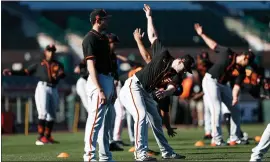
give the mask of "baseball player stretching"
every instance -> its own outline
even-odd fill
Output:
[[[58,102],[59,98],[58,96],[57,85],[60,79],[65,77],[63,65],[54,59],[56,49],[54,45],[49,45],[44,49],[44,54],[45,58],[39,63],[32,64],[27,68],[23,69],[20,71],[12,71],[6,68],[3,72],[4,75],[24,75],[28,76],[33,75],[39,78],[40,81],[38,83],[35,92],[35,101],[37,109],[38,115],[38,130],[39,136],[36,142],[36,145],[42,145],[51,143],[60,143],[54,140],[51,134],[56,116],[56,110],[58,106]]]
[[[202,27],[198,24],[195,24],[195,29],[198,35],[202,37],[202,38],[209,47],[210,48],[218,53],[216,62],[212,66],[205,75],[202,82],[205,98],[208,103],[210,107],[211,116],[212,132],[212,139],[211,146],[221,146],[227,144],[223,141],[221,127],[221,103],[223,102],[228,108],[232,115],[231,122],[231,134],[230,139],[231,143],[241,143],[240,137],[240,109],[236,106],[240,90],[240,85],[244,78],[245,74],[245,68],[248,64],[252,62],[254,58],[253,54],[249,52],[245,53],[237,54],[229,48],[223,47],[219,45],[213,40],[203,33]],[[235,79],[235,83],[232,90],[225,84],[234,77]]]
[[[172,148],[168,144],[166,139],[164,136],[162,128],[162,121],[160,116],[157,110],[157,104],[154,100],[151,93],[155,91],[157,87],[161,84],[163,80],[170,78],[174,78],[172,80],[178,83],[179,75],[191,70],[191,67],[194,62],[194,60],[191,56],[187,55],[182,58],[178,58],[176,59],[172,57],[167,49],[163,46],[161,42],[158,38],[157,33],[154,27],[150,8],[148,5],[144,5],[144,10],[146,14],[147,20],[148,37],[152,45],[153,52],[152,55],[152,61],[147,64],[144,68],[135,74],[130,78],[126,81],[120,92],[120,99],[122,103],[131,114],[134,120],[135,140],[135,159],[139,161],[147,161],[156,160],[156,159],[147,155],[147,137],[144,136],[147,132],[146,118],[148,118],[156,138],[159,138],[158,143],[162,153],[162,157],[165,159],[182,159],[186,156],[182,156],[173,152]],[[179,87],[171,82],[170,82],[165,90],[157,90],[156,93],[157,98],[160,99],[173,94]]]
[[[258,73],[256,69],[258,68],[254,67],[255,64],[253,64],[251,69],[246,68],[245,78],[241,85],[241,87],[245,88],[254,98],[268,98],[269,96],[265,87],[263,84],[265,80],[266,79],[262,79],[262,76],[258,74]],[[197,56],[197,68],[204,77],[204,73],[213,65],[209,59],[208,53],[203,53]],[[205,109],[205,134],[204,139],[211,139],[211,116],[208,104],[207,102],[204,103]],[[230,129],[231,122],[230,124],[231,113],[223,102],[221,103],[223,118],[227,127],[228,133],[230,137]],[[248,135],[247,133],[240,130],[240,135],[242,142],[242,144],[247,144],[249,143],[248,139]],[[232,88],[234,84],[234,80],[230,80],[230,84]],[[230,138],[227,141],[228,144],[230,144]],[[210,64],[209,68],[206,68],[207,63],[209,66]]]
[[[177,128],[172,128],[170,124],[169,108],[170,100],[169,96],[165,97],[166,98],[158,99],[154,94],[154,99],[158,104],[158,111],[162,118],[166,128],[167,128],[167,132],[169,136],[173,137],[177,134],[174,130]],[[141,29],[136,29],[133,34],[141,55],[146,63],[148,64],[152,60],[151,56],[147,50],[146,49],[141,39],[144,35],[144,33],[141,34]],[[158,155],[159,153],[152,150],[148,149],[147,154],[150,156],[154,155]],[[135,68],[134,70],[129,73],[129,77],[133,77],[131,76],[142,69],[143,68]],[[169,78],[168,80],[167,80],[164,82],[162,87],[158,87],[164,89],[167,83],[172,81]],[[135,148],[133,147],[131,148],[130,148],[129,152],[134,152],[135,150]],[[182,88],[179,88],[179,90],[182,90]],[[148,136],[146,131],[146,137]],[[147,121],[147,126],[148,124],[148,119]],[[134,138],[134,133],[132,135]],[[134,132],[134,128],[133,131],[131,132]],[[179,83],[174,83],[177,84]],[[177,92],[180,93],[182,92]],[[131,129],[134,127],[130,128]]]
[[[107,29],[108,23],[108,19],[110,16],[102,9],[96,9],[90,13],[90,21],[93,27],[86,35],[83,40],[82,47],[84,55],[87,65],[87,69],[89,73],[86,85],[87,98],[88,102],[87,108],[88,110],[88,116],[85,129],[85,136],[84,140],[85,144],[85,148],[84,149],[85,153],[83,157],[85,161],[96,161],[96,154],[95,154],[97,142],[99,143],[99,161],[112,161],[112,156],[109,150],[109,145],[108,132],[110,127],[111,119],[110,109],[109,105],[111,101],[114,90],[114,79],[112,75],[113,70],[112,65],[111,56],[108,37],[101,33]]]
[[[269,91],[268,84],[269,84],[267,80],[260,71],[261,69],[257,67],[256,63],[245,69],[245,78],[242,84],[241,83],[241,88],[242,88],[246,89],[249,93],[251,95],[255,98],[258,99],[269,99],[270,95],[269,96]],[[226,122],[230,120],[231,116],[231,114],[229,113],[225,113],[224,116],[228,130],[229,133],[230,131],[230,125],[229,121],[228,123]],[[241,133],[240,136],[244,142],[245,140],[248,145],[248,135],[245,131],[244,133],[241,129]],[[233,80],[229,83],[232,85],[233,85]]]
[[[158,110],[160,114],[161,115],[169,136],[173,137],[177,134],[174,130],[177,128],[172,128],[170,122],[169,110],[170,98],[171,97],[167,96],[161,99],[158,99],[154,94],[154,98],[155,100],[158,104]],[[147,64],[151,62],[152,58],[150,54],[146,49],[141,39],[143,38],[144,34],[143,32],[141,35],[141,29],[136,29],[133,34],[141,55],[143,55],[142,56],[144,60]],[[162,86],[158,88],[164,89],[164,86],[166,89],[167,84],[172,81],[171,80],[170,78],[166,80],[165,79]],[[179,88],[179,90],[182,90],[182,88]],[[179,83],[174,83],[176,84],[181,84]],[[177,92],[180,93],[181,95],[181,92]],[[180,86],[182,85],[178,85]]]

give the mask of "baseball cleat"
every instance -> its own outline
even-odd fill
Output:
[[[211,143],[211,146],[215,147],[218,146],[227,146],[227,142],[226,144],[222,139],[222,141],[214,142]]]
[[[50,141],[47,143],[54,144],[59,144],[60,142],[53,139],[55,138],[51,137],[47,140]]]
[[[205,134],[203,138],[203,139],[208,140],[208,139],[212,139],[212,138],[211,134]]]
[[[40,145],[44,145],[44,143],[38,139],[37,141],[36,139],[35,145],[40,146]]]
[[[248,145],[249,143],[249,141],[247,140],[238,140],[234,141],[230,141],[230,145],[229,143],[230,146],[241,145]]]
[[[169,156],[162,156],[162,159],[184,159],[187,157],[176,153],[174,153]]]
[[[135,161],[157,161],[157,159],[156,158],[145,155],[139,158],[135,159]]]
[[[129,144],[125,143],[122,141],[114,141],[123,147],[124,146],[131,146]]]
[[[242,140],[247,140],[245,141],[249,140],[249,138],[248,133],[244,132],[243,135]]]
[[[38,139],[35,143],[37,145],[44,145],[49,143],[48,139],[46,137],[42,137]]]
[[[263,160],[259,159],[250,159],[250,161],[248,162],[261,162]]]
[[[118,143],[114,142],[110,144],[110,146],[109,150],[112,151],[124,151],[124,150]]]

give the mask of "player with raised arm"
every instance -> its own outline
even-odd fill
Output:
[[[180,58],[175,58],[171,56],[169,52],[162,44],[160,40],[158,40],[158,36],[153,24],[152,16],[150,6],[144,4],[144,10],[146,14],[147,21],[148,37],[152,45],[153,52],[152,53],[152,60],[141,70],[136,73],[126,81],[120,92],[120,99],[122,103],[131,114],[134,120],[135,140],[135,150],[134,154],[137,161],[151,161],[156,159],[147,155],[147,137],[145,136],[147,129],[146,119],[147,117],[156,137],[160,139],[158,144],[162,153],[162,157],[165,159],[182,159],[186,157],[175,153],[174,153],[173,149],[169,146],[162,129],[162,121],[157,109],[157,104],[154,100],[152,94],[155,90],[155,96],[159,99],[172,95],[176,92],[179,87],[173,83],[181,82],[182,76],[185,72],[191,72],[191,68],[194,63],[194,59],[190,55],[186,55]],[[166,89],[157,89],[163,82],[169,78],[172,78],[172,82],[168,82]]]
[[[154,98],[155,100],[158,104],[158,108],[159,112],[163,119],[164,124],[167,130],[167,132],[170,137],[174,137],[177,133],[174,130],[177,128],[172,128],[170,122],[169,108],[170,102],[170,97],[168,96],[160,100],[155,97]],[[135,30],[133,34],[139,50],[144,60],[147,64],[150,62],[151,62],[152,58],[151,54],[147,51],[141,39],[142,39],[144,35],[144,31],[142,34],[140,28],[135,29]],[[164,87],[157,87],[163,89],[164,89],[167,81],[167,83],[171,82],[171,78],[169,78],[163,82],[164,86]],[[177,84],[182,84],[180,83],[174,83]],[[181,90],[183,89],[178,89]]]
[[[215,41],[210,38],[203,32],[202,27],[198,24],[194,25],[195,30],[199,36],[203,39],[210,49],[214,50],[217,54],[218,52],[217,59],[211,68],[207,72],[204,77],[202,84],[206,102],[208,102],[211,114],[212,134],[212,139],[211,146],[221,146],[227,144],[223,141],[221,127],[221,103],[223,102],[228,108],[232,115],[231,122],[231,128],[230,143],[235,144],[241,144],[242,142],[240,139],[240,110],[237,105],[240,89],[240,85],[243,81],[245,76],[245,67],[249,64],[253,62],[254,57],[253,53],[247,52],[238,54],[234,52],[229,48],[218,45]],[[226,83],[234,78],[235,82],[232,90]]]

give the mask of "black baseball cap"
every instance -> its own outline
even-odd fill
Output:
[[[184,57],[179,57],[182,59],[184,66],[185,70],[190,73],[192,74],[192,70],[195,65],[195,61],[193,57],[187,54],[187,55],[182,56]]]
[[[56,48],[54,44],[50,44],[46,46],[45,50],[53,52],[57,51],[56,50]]]
[[[94,9],[90,14],[90,22],[93,22],[97,20],[98,19],[102,19],[111,17],[111,15],[108,15],[106,11],[103,9]]]
[[[249,62],[249,64],[253,64],[255,59],[255,54],[250,50],[246,52],[243,52],[244,55],[248,58]]]
[[[109,43],[119,43],[120,42],[119,38],[116,34],[112,33],[108,33],[110,34],[107,34],[108,40],[109,38]]]

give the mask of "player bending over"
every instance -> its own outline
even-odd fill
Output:
[[[156,91],[155,95],[160,99],[174,94],[179,87],[173,83],[181,81],[183,73],[191,71],[191,67],[194,63],[194,59],[189,55],[179,58],[172,57],[169,52],[162,44],[160,40],[158,40],[158,36],[153,24],[152,16],[150,7],[148,5],[144,5],[144,9],[147,19],[148,38],[152,45],[153,52],[152,55],[152,60],[141,70],[126,81],[120,92],[120,99],[122,103],[131,114],[134,120],[135,140],[135,159],[139,161],[147,161],[156,160],[156,159],[147,155],[147,137],[145,136],[147,129],[146,117],[148,118],[156,138],[161,151],[163,159],[182,159],[186,157],[175,153],[174,153],[173,149],[169,146],[162,129],[162,121],[157,109],[157,105],[153,98],[152,93]],[[156,90],[167,78],[172,78],[173,82],[169,82],[167,88],[163,90],[162,89]]]

